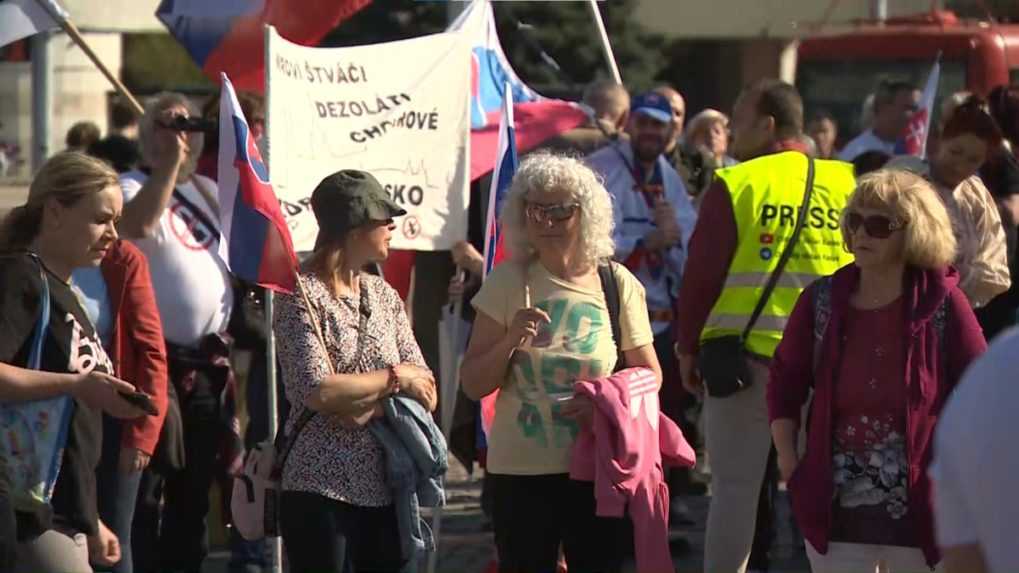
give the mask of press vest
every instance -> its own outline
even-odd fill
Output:
[[[804,195],[807,170],[807,156],[797,152],[785,152],[762,157],[714,172],[724,182],[730,195],[737,229],[738,242],[721,295],[713,307],[701,335],[701,340],[742,333],[795,228]],[[853,257],[844,249],[840,226],[841,215],[855,186],[853,165],[839,161],[816,160],[813,191],[806,221],[780,279],[746,341],[748,351],[771,358],[781,338],[789,316],[802,290],[819,277],[831,274],[852,261]]]

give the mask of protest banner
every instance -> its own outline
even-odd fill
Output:
[[[409,212],[397,221],[392,243],[393,249],[444,250],[466,237],[469,190],[469,138],[470,46],[459,33],[443,33],[395,42],[344,48],[309,48],[288,42],[270,27],[266,84],[270,141],[269,170],[297,251],[311,251],[318,230],[310,205],[310,195],[322,178],[341,169],[360,169],[371,173],[381,182],[392,199]]]

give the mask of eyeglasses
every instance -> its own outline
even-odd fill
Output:
[[[568,220],[573,217],[579,208],[579,204],[575,203],[569,203],[546,205],[535,203],[527,203],[525,209],[525,214],[528,219],[536,223],[560,223]]]
[[[860,213],[852,212],[847,216],[847,225],[851,233],[855,233],[862,225],[867,234],[871,237],[877,239],[887,239],[896,231],[901,229],[905,226],[904,222],[881,215],[876,215],[864,216]]]

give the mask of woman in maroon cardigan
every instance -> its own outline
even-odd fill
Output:
[[[104,416],[102,457],[97,471],[99,512],[103,521],[116,534],[120,544],[120,560],[108,570],[118,573],[130,573],[133,569],[130,532],[142,471],[147,467],[156,447],[167,411],[168,374],[163,334],[147,261],[143,253],[131,243],[122,240],[115,242],[101,263],[100,273],[75,272],[74,283],[82,292],[86,309],[95,324],[118,376],[132,381],[139,390],[150,396],[159,414],[126,421]]]
[[[857,261],[808,287],[797,302],[773,361],[767,394],[772,433],[798,525],[808,542],[807,550],[813,571],[872,570],[924,570],[940,561],[933,535],[930,482],[927,476],[933,430],[943,404],[970,362],[985,350],[986,344],[966,297],[958,287],[959,275],[950,266],[956,247],[949,216],[934,190],[920,177],[901,171],[882,170],[862,177],[842,216],[843,239]],[[802,408],[812,388],[814,393],[807,422],[805,455],[799,456],[796,443]]]

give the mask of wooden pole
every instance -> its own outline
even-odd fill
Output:
[[[92,62],[111,83],[119,94],[131,105],[139,116],[144,114],[144,109],[133,95],[102,61],[84,38],[73,22],[61,14],[55,12],[52,6],[41,0],[36,0],[38,4],[46,10],[49,14],[83,51]]]

